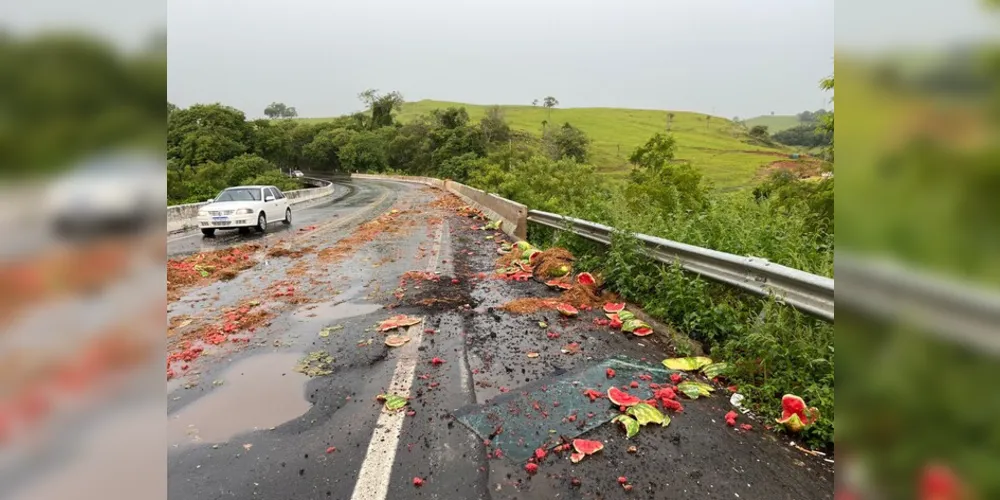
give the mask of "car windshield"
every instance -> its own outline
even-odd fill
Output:
[[[236,189],[226,189],[216,198],[215,202],[236,201],[260,201],[261,190],[258,188],[240,188]]]

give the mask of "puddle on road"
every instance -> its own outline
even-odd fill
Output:
[[[202,442],[219,443],[227,441],[237,434],[249,431],[274,427],[305,413],[312,405],[305,399],[303,387],[309,378],[292,370],[301,357],[301,353],[276,353],[255,356],[236,363],[221,376],[224,385],[213,388],[211,392],[168,418],[168,437],[170,445]]]
[[[335,320],[370,314],[382,308],[381,304],[368,304],[352,303],[348,302],[340,303],[329,301],[309,305],[296,309],[290,316],[300,320],[306,321],[315,319],[320,320]]]

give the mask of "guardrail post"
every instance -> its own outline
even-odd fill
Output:
[[[527,241],[527,228],[528,220],[527,222],[528,210],[526,206],[518,207],[517,214],[516,226],[514,235],[517,239]]]

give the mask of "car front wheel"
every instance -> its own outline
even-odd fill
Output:
[[[202,232],[204,236],[212,237],[215,233],[215,229],[213,228],[202,228],[201,231]]]
[[[258,232],[265,233],[267,226],[267,221],[266,217],[264,213],[260,213],[258,217],[258,222],[256,228]]]
[[[284,225],[290,225],[292,221],[292,214],[290,208],[286,208],[285,217],[283,221]]]

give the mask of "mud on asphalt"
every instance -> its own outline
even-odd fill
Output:
[[[728,394],[684,403],[685,410],[667,428],[645,428],[628,442],[618,427],[607,424],[584,436],[606,443],[603,451],[577,464],[551,453],[534,476],[524,472],[523,464],[487,457],[487,445],[451,416],[453,411],[469,404],[481,404],[498,395],[621,354],[658,363],[670,348],[658,339],[633,337],[592,324],[598,312],[582,312],[579,318],[565,320],[552,310],[517,316],[499,309],[502,304],[518,297],[557,295],[541,283],[501,281],[492,275],[500,233],[471,229],[478,222],[428,205],[440,192],[396,184],[399,193],[393,205],[411,225],[398,233],[372,239],[343,262],[324,266],[312,254],[274,259],[266,275],[247,273],[245,279],[218,285],[216,293],[246,299],[255,296],[274,307],[270,324],[258,329],[244,347],[212,354],[197,361],[196,384],[183,390],[184,381],[174,385],[168,403],[171,442],[169,476],[170,498],[351,498],[381,408],[374,396],[385,391],[396,365],[395,355],[372,325],[393,314],[409,314],[424,317],[424,332],[408,407],[415,413],[405,419],[389,486],[389,498],[832,498],[832,466],[788,447],[787,439],[763,430],[764,421],[751,421],[754,431],[740,432],[726,426],[722,417],[729,409]],[[252,281],[290,279],[305,302],[295,304],[262,296]],[[317,351],[332,357],[329,375],[310,378],[293,371],[292,361]],[[283,270],[308,261],[303,276],[289,278]],[[581,352],[567,356],[561,348],[572,341],[580,344]],[[627,494],[615,480],[625,475],[635,489]],[[440,273],[422,280],[410,271]],[[426,479],[422,488],[412,486],[414,476]],[[326,338],[317,334],[326,327],[336,327]],[[437,253],[434,241],[439,229],[443,236]],[[429,363],[435,356],[446,362],[438,367]],[[638,446],[635,455],[625,452],[629,445]],[[303,399],[290,402],[288,393]]]

